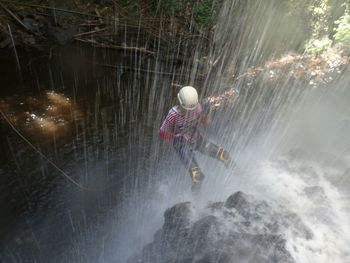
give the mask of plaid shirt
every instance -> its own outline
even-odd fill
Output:
[[[198,125],[204,124],[204,120],[207,114],[203,109],[207,106],[199,103],[196,108],[190,111],[186,111],[185,114],[182,114],[178,107],[180,106],[175,106],[171,108],[161,126],[159,134],[167,140],[171,140],[174,137],[181,137],[187,141],[191,143],[195,142],[200,138],[200,134],[197,129]]]

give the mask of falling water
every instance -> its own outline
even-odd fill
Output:
[[[161,42],[151,44],[158,49],[154,56],[148,57],[136,52],[116,58],[108,52],[103,52],[103,64],[93,55],[94,63],[104,66],[102,73],[94,68],[94,76],[83,75],[76,70],[68,82],[62,73],[50,68],[52,89],[64,93],[71,84],[70,97],[79,104],[79,97],[87,98],[88,103],[81,103],[86,109],[89,121],[77,120],[74,128],[79,134],[71,144],[65,146],[67,155],[61,168],[92,191],[82,191],[62,180],[46,194],[53,200],[46,209],[26,216],[25,229],[19,228],[15,241],[6,245],[0,255],[7,262],[60,262],[124,262],[153,240],[153,235],[163,225],[163,211],[177,203],[190,201],[194,204],[199,218],[209,202],[223,201],[234,192],[243,191],[268,202],[276,211],[289,211],[297,214],[312,233],[312,238],[305,238],[288,229],[280,233],[287,241],[286,247],[296,262],[350,262],[350,255],[347,249],[350,245],[349,203],[350,185],[348,177],[350,164],[349,124],[350,110],[348,103],[350,98],[348,70],[336,76],[332,83],[321,84],[315,89],[308,81],[296,79],[290,71],[281,78],[270,78],[277,73],[272,70],[263,71],[253,78],[238,78],[253,67],[261,65],[298,47],[302,41],[296,24],[284,24],[278,1],[250,1],[243,4],[238,1],[226,1],[219,16],[213,40],[208,48],[206,39],[197,39],[196,50],[190,50],[189,39],[180,40],[185,51],[161,49]],[[175,101],[177,85],[197,85],[203,97],[220,94],[232,87],[239,91],[239,96],[217,112],[212,124],[202,131],[212,140],[228,149],[236,161],[238,169],[227,169],[212,159],[198,155],[198,159],[206,177],[200,196],[194,197],[190,190],[190,178],[168,143],[161,141],[157,133],[160,124],[169,108]],[[36,162],[44,177],[48,165],[40,157]],[[15,159],[25,164],[39,157],[25,157],[19,153]],[[48,150],[52,158],[58,153],[56,148]],[[87,56],[82,48],[78,58]],[[92,91],[81,89],[86,86],[93,87]],[[288,30],[294,33],[294,37],[288,34]]]

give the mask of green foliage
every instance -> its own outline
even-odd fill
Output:
[[[320,38],[329,33],[329,21],[331,13],[332,1],[328,0],[314,0],[310,1],[311,5],[309,6],[309,10],[311,17],[311,26],[312,34],[314,38]]]
[[[181,0],[161,0],[160,3],[161,9],[162,7],[165,11],[170,12],[180,13],[185,11],[186,3],[185,1]]]
[[[139,14],[140,7],[139,5],[139,1],[137,0],[119,0],[117,1],[116,1],[122,8],[123,9],[127,11],[129,15],[136,16],[140,15]],[[98,0],[100,1],[102,0]]]
[[[338,42],[343,44],[348,47],[350,47],[350,15],[348,14],[344,14],[339,20],[335,22],[337,26],[335,29],[334,39]]]
[[[197,23],[207,28],[208,27],[212,25],[216,19],[220,8],[223,1],[221,0],[202,0],[197,3],[193,8],[194,14],[194,18]]]
[[[328,49],[331,46],[332,42],[331,40],[327,38],[322,38],[324,39],[312,39],[308,41],[305,45],[305,52],[311,55],[316,55],[321,53]]]
[[[305,51],[310,54],[318,54],[324,51],[334,43],[340,43],[350,48],[350,21],[349,8],[350,0],[311,0],[308,9],[310,16],[310,26],[311,32],[310,40],[305,43]]]
[[[160,6],[165,12],[173,14],[177,16],[182,17],[191,14],[188,11],[192,10],[195,22],[202,26],[206,27],[206,28],[210,26],[214,23],[221,6],[223,0],[201,0],[197,1],[179,0],[160,0]]]

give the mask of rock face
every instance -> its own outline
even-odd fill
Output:
[[[129,258],[128,263],[201,263],[210,263],[214,262],[221,263],[266,263],[270,262],[281,263],[291,263],[295,262],[286,248],[286,243],[282,233],[287,229],[306,239],[312,237],[312,233],[295,214],[279,212],[275,212],[271,206],[265,201],[257,201],[253,197],[242,192],[236,192],[224,202],[220,202],[209,205],[205,210],[200,212],[190,203],[184,203],[178,204],[167,210],[164,215],[165,219],[163,227],[155,233],[153,242],[145,246],[141,253]]]

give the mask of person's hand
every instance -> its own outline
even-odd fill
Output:
[[[206,116],[201,119],[201,123],[204,125],[207,125],[211,123],[211,118],[207,116]]]

